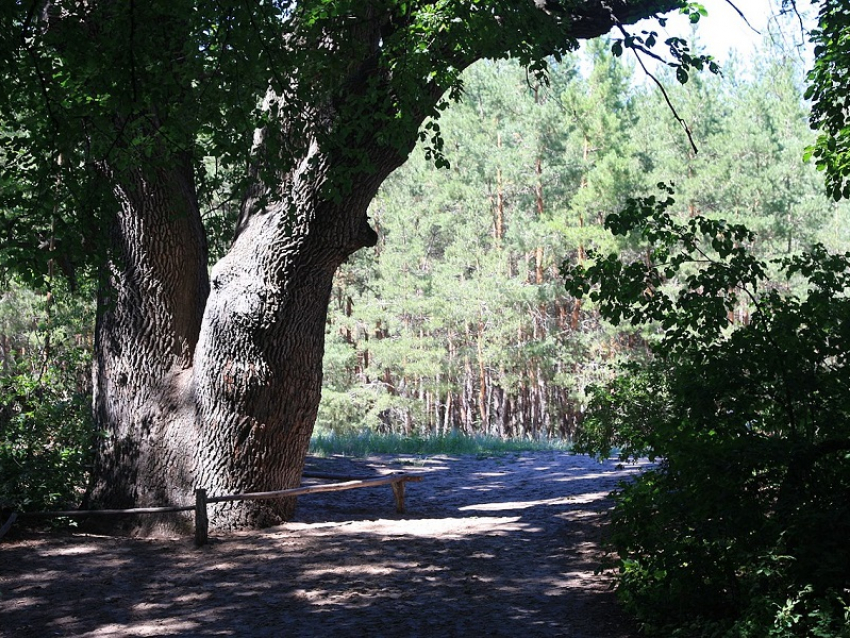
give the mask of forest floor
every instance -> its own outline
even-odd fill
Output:
[[[641,469],[559,452],[533,452],[486,458],[447,456],[426,457],[378,456],[362,459],[309,457],[307,469],[353,475],[379,475],[402,470],[424,474],[422,482],[407,484],[407,514],[396,514],[390,486],[302,496],[293,522],[258,532],[211,536],[209,545],[194,549],[191,538],[140,539],[74,534],[28,534],[0,543],[0,637],[237,636],[241,637],[352,636],[384,637],[499,636],[509,637],[632,638],[635,634],[615,603],[610,577],[596,575],[609,490]]]

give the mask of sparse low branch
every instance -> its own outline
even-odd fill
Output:
[[[665,101],[673,116],[681,126],[685,133],[689,143],[694,153],[697,154],[699,150],[694,140],[692,132],[686,121],[679,113],[672,101],[663,83],[648,69],[641,56],[639,50],[644,48],[631,45],[627,45],[633,52],[638,63],[646,76],[650,78],[659,89]],[[624,38],[628,40],[631,36],[622,24],[618,22],[615,27],[623,34]],[[660,58],[653,54],[653,57]]]

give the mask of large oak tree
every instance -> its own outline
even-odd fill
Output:
[[[403,162],[418,140],[428,145],[435,162],[444,163],[436,118],[448,99],[458,95],[460,72],[480,57],[518,57],[533,73],[542,71],[545,56],[567,54],[577,42],[684,4],[678,0],[264,0],[16,0],[0,7],[0,227],[3,261],[34,277],[61,267],[71,279],[80,268],[95,268],[99,282],[94,379],[94,412],[101,439],[91,501],[113,507],[187,502],[195,486],[215,494],[287,488],[298,485],[320,397],[326,314],[334,271],[350,254],[377,241],[366,210],[382,181]],[[211,267],[202,211],[209,190],[218,187],[208,157],[227,168],[228,187],[240,196],[240,216],[231,249]],[[211,522],[218,528],[261,526],[288,517],[294,502],[231,503],[217,508]]]

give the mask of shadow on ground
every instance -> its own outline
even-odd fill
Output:
[[[209,547],[193,549],[190,539],[133,539],[67,535],[35,536],[0,546],[0,635],[5,637],[88,636],[116,637],[133,636],[480,636],[600,638],[628,638],[633,635],[616,606],[607,580],[594,576],[607,492],[634,471],[559,453],[537,453],[499,459],[439,458],[403,469],[425,472],[426,478],[408,489],[408,515],[392,514],[392,496],[389,487],[319,495],[301,501],[296,521],[261,532],[212,538]],[[358,469],[367,473],[400,468],[385,456]],[[320,465],[331,466],[334,459],[322,459]]]

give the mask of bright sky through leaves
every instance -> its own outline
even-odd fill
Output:
[[[702,0],[709,16],[700,21],[697,32],[697,44],[715,57],[721,65],[727,62],[732,52],[736,53],[741,61],[746,63],[761,45],[765,36],[783,42],[785,50],[791,51],[798,46],[801,55],[809,55],[810,45],[801,46],[805,40],[801,32],[799,20],[794,16],[777,17],[781,10],[781,0],[735,0],[734,4],[746,17],[752,29],[726,0]],[[666,28],[658,34],[662,39],[672,36],[689,37],[690,27],[685,16],[670,14]],[[800,1],[797,6],[803,16],[805,28],[810,29],[814,23],[814,14],[808,2]],[[638,24],[639,29],[657,29],[650,20]]]

